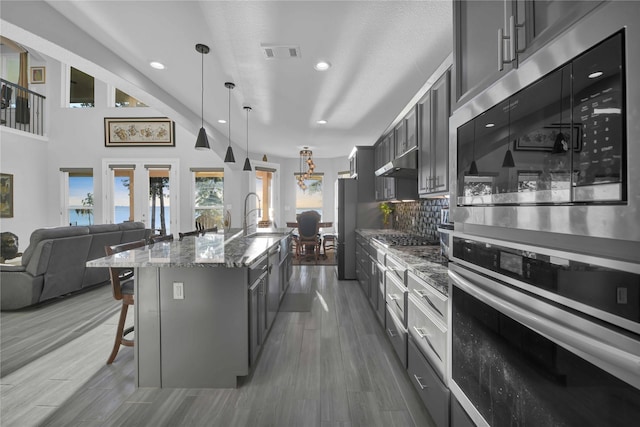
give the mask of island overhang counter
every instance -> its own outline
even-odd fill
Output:
[[[181,388],[236,388],[238,376],[248,375],[251,369],[250,338],[250,324],[255,313],[250,312],[249,289],[253,282],[268,280],[268,271],[279,266],[269,266],[269,254],[288,246],[288,229],[278,229],[261,235],[246,237],[236,230],[224,233],[209,233],[197,236],[188,236],[180,240],[162,242],[87,262],[87,267],[126,267],[135,269],[135,308],[134,312],[136,385],[140,387]],[[281,253],[281,257],[290,256],[288,250]]]

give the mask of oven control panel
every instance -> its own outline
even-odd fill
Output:
[[[581,311],[600,317],[597,313],[602,312],[625,319],[640,327],[640,273],[637,266],[626,263],[616,263],[609,260],[550,250],[545,248],[529,247],[508,242],[494,242],[487,240],[454,236],[452,244],[454,261],[463,262],[488,271],[490,275],[506,282]],[[581,307],[588,307],[598,310],[593,312]]]

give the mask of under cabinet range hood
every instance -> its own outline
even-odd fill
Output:
[[[381,177],[389,177],[409,179],[417,179],[418,152],[416,147],[414,147],[400,156],[387,163],[375,171],[375,175]]]

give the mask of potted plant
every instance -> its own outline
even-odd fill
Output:
[[[393,206],[391,203],[387,202],[383,202],[379,205],[383,215],[383,225],[385,228],[390,226],[390,221],[391,215],[393,211]]]

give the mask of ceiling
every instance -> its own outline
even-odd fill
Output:
[[[229,91],[223,84],[229,80],[237,85],[231,92],[231,140],[245,150],[247,116],[242,106],[252,106],[249,118],[250,152],[287,158],[296,157],[301,146],[311,147],[315,157],[333,158],[348,155],[354,145],[373,145],[420,90],[431,75],[452,51],[452,1],[88,1],[47,0],[50,6],[170,95],[177,105],[183,105],[195,120],[181,124],[194,134],[194,144],[201,117],[201,67],[204,68],[204,118],[207,129],[218,129],[210,138],[227,138],[229,126],[217,122],[229,115]],[[299,57],[267,59],[263,45],[290,46],[299,48]],[[325,72],[316,71],[313,66],[320,58],[330,62],[333,66]],[[209,45],[210,53],[203,58],[195,49],[197,42]],[[162,71],[152,69],[148,63],[153,60],[167,65]],[[140,99],[155,108],[153,99]],[[323,126],[316,123],[321,119],[328,121]]]

